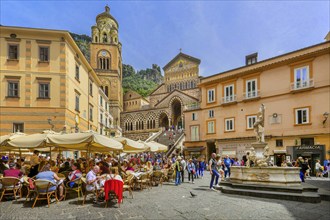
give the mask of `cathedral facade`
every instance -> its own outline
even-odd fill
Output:
[[[121,125],[123,133],[123,136],[136,140],[146,140],[149,136],[150,133],[159,131],[161,129],[167,129],[173,127],[177,129],[184,128],[184,111],[187,106],[194,105],[200,101],[200,90],[197,86],[200,80],[199,69],[200,60],[181,52],[169,62],[163,67],[164,73],[164,82],[155,89],[149,96],[145,98],[135,92],[131,91],[127,92],[123,98],[123,111],[121,114]]]

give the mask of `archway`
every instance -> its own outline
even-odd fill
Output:
[[[160,114],[159,119],[159,127],[165,127],[165,129],[168,129],[169,127],[169,120],[167,114],[163,112],[163,113]]]
[[[171,117],[172,121],[172,125],[173,125],[178,129],[183,127],[182,116],[182,110],[181,103],[178,99],[174,99],[171,105],[172,114]]]

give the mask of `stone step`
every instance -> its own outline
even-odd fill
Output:
[[[285,192],[271,191],[261,190],[245,189],[235,188],[228,186],[226,186],[222,185],[222,186],[215,188],[221,191],[222,193],[239,195],[256,197],[261,198],[277,199],[284,200],[295,201],[309,203],[320,203],[321,201],[321,196],[314,192],[293,193]]]
[[[220,186],[229,186],[233,188],[246,189],[255,190],[266,191],[285,192],[293,193],[312,192],[317,192],[319,188],[308,185],[304,185],[295,187],[289,186],[282,186],[262,185],[244,184],[240,184],[228,182],[225,181],[220,183]]]

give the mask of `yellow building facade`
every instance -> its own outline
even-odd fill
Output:
[[[34,133],[38,133],[51,128],[56,131],[62,131],[73,132],[77,130],[97,130],[98,124],[98,89],[101,84],[100,80],[70,35],[67,31],[15,27],[1,26],[0,43],[1,47],[0,56],[0,135],[4,135],[12,132],[21,131],[29,134]]]
[[[199,106],[191,108],[184,112],[186,129],[185,154],[189,155],[193,148],[198,149],[198,155],[203,155],[207,157],[213,152],[231,156],[240,159],[249,151],[252,142],[256,141],[253,125],[259,108],[262,103],[266,106],[265,121],[265,136],[270,148],[271,158],[276,165],[280,165],[285,160],[291,160],[301,156],[308,158],[313,166],[316,159],[322,160],[330,157],[329,121],[330,91],[330,43],[329,39],[322,43],[259,62],[248,60],[246,66],[203,78],[198,86],[201,90],[201,101]]]

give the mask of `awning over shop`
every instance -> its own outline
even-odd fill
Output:
[[[274,150],[274,154],[285,154],[288,152],[285,150]]]
[[[225,155],[232,156],[236,156],[236,151],[223,150],[222,152],[222,156],[227,156]]]
[[[205,149],[205,147],[201,146],[199,147],[186,147],[183,149],[184,151],[193,152],[199,152]]]

